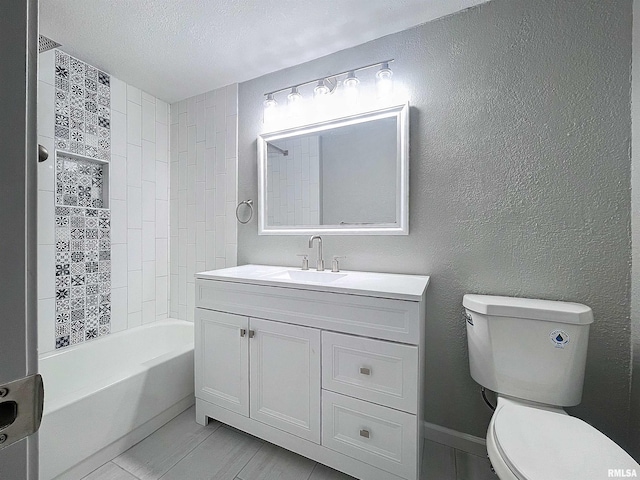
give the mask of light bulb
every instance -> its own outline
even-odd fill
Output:
[[[319,97],[327,95],[331,92],[330,91],[329,87],[325,84],[325,79],[320,79],[322,80],[319,80],[317,85],[314,89],[314,93],[315,97]]]
[[[393,88],[393,83],[391,78],[393,73],[389,67],[388,63],[382,63],[380,70],[376,73],[378,93],[380,97],[385,97],[390,94]]]
[[[356,86],[360,83],[359,79],[355,76],[355,71],[350,71],[347,76],[344,82],[345,87],[350,88],[358,87]]]
[[[350,107],[352,107],[356,104],[358,96],[358,85],[360,82],[356,76],[354,71],[350,71],[347,76],[343,83],[345,87],[345,96]]]
[[[266,124],[273,124],[276,118],[276,115],[278,111],[277,107],[277,102],[275,99],[273,94],[267,94],[265,99],[263,103],[264,105],[264,117],[263,122]]]
[[[300,102],[302,98],[302,96],[299,92],[298,87],[292,87],[291,92],[288,96],[288,101],[290,106],[291,105],[296,104]]]
[[[303,99],[299,91],[297,86],[292,87],[291,91],[288,96],[288,109],[287,115],[294,118],[299,116],[301,112],[301,107]]]
[[[275,100],[274,95],[270,93],[266,95],[266,98],[263,103],[264,103],[264,107],[267,109],[273,108],[277,105],[277,101]]]

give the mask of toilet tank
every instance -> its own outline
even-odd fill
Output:
[[[473,379],[481,385],[497,393],[555,406],[571,406],[579,404],[581,400],[590,324],[594,321],[590,307],[575,303],[510,297],[467,294],[463,299],[467,331],[470,371]]]

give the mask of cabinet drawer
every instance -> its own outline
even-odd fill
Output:
[[[322,444],[326,447],[367,463],[389,472],[408,479],[417,479],[418,442],[417,431],[417,416],[331,392],[322,390]]]
[[[418,369],[418,347],[329,332],[322,332],[322,355],[323,359],[322,386],[326,389],[415,414],[417,409]]]
[[[420,337],[421,309],[420,302],[296,289],[210,280],[196,279],[196,307],[233,313],[250,317],[261,318],[316,328],[383,339],[417,345]]]

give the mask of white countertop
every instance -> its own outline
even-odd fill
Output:
[[[311,268],[307,271],[294,267],[257,265],[245,265],[241,266],[196,273],[195,277],[199,279],[223,281],[258,285],[271,286],[337,293],[367,296],[414,301],[420,301],[423,294],[429,284],[430,276],[350,271],[342,270],[338,273],[333,273],[329,270],[318,272]],[[308,278],[304,278],[306,273],[309,273]]]

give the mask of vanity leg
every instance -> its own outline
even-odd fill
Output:
[[[203,426],[207,426],[209,422],[209,417],[204,413],[202,408],[200,404],[200,400],[196,398],[196,403],[195,408],[196,412],[195,419],[197,423]]]

